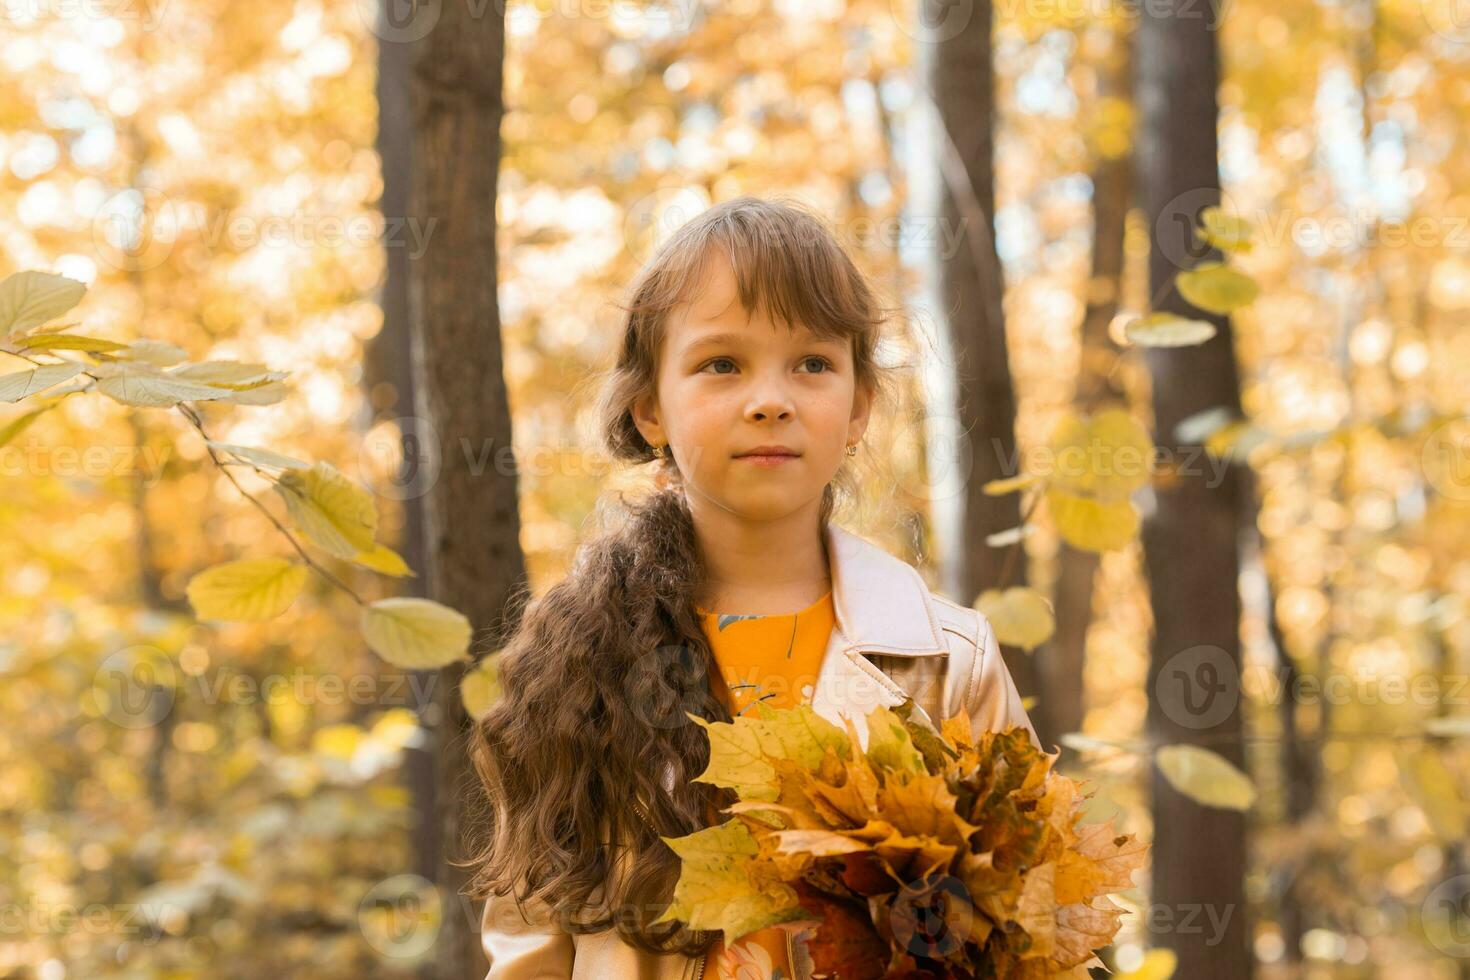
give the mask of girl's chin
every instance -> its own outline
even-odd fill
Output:
[[[768,491],[746,491],[725,496],[726,507],[732,513],[747,520],[764,522],[783,518],[799,512],[810,506],[816,506],[820,501],[820,493],[813,494],[795,491],[789,487],[772,488]]]

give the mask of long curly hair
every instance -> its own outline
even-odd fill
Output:
[[[636,500],[619,491],[599,501],[599,514],[613,518],[578,548],[568,576],[528,604],[499,656],[500,700],[471,730],[471,756],[488,800],[482,847],[473,853],[474,874],[465,891],[473,897],[514,894],[517,904],[540,902],[568,932],[587,933],[616,928],[628,944],[650,952],[703,955],[720,933],[653,922],[671,902],[680,862],[659,836],[681,836],[708,826],[734,797],[726,790],[692,780],[708,765],[708,739],[684,712],[712,721],[730,721],[729,711],[711,687],[712,657],[696,608],[707,578],[674,454],[657,457],[634,424],[631,408],[639,397],[654,393],[668,316],[690,297],[706,259],[720,248],[734,271],[745,310],[765,309],[790,328],[802,323],[822,338],[850,338],[856,380],[880,404],[893,400],[895,383],[876,356],[882,328],[895,310],[881,306],[872,287],[821,218],[796,201],[745,196],[709,208],[674,231],[640,270],[622,310],[622,340],[597,402],[600,436],[613,459],[656,464],[652,491]],[[819,527],[854,490],[847,463],[823,492]]]

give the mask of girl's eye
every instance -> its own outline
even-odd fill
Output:
[[[832,363],[824,357],[817,355],[811,355],[800,361],[804,365],[810,365],[813,361],[820,365],[822,372],[834,370]],[[726,357],[718,357],[707,361],[700,369],[701,373],[715,365],[723,363],[734,365],[733,359]],[[712,373],[720,374],[730,373],[716,370]],[[811,373],[820,373],[815,368]]]
[[[727,357],[718,357],[720,358],[715,358],[705,364],[702,370],[716,364],[723,363],[728,363],[733,365],[733,361]],[[717,371],[714,373],[725,373]]]

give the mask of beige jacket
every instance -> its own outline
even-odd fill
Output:
[[[835,623],[810,703],[816,713],[841,727],[843,713],[851,716],[864,748],[868,742],[864,715],[879,705],[896,706],[909,696],[936,727],[941,720],[963,710],[977,730],[998,730],[1020,723],[1040,745],[985,615],[930,591],[916,568],[846,529],[829,522],[826,532],[831,569]],[[538,977],[571,980],[702,980],[703,959],[674,954],[652,955],[625,944],[615,930],[583,935],[565,933],[541,910],[527,909],[528,921],[509,896],[491,896],[482,916],[482,944],[491,964],[486,980],[531,980]]]

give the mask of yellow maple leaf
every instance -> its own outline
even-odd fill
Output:
[[[694,929],[721,929],[727,945],[752,930],[803,916],[794,890],[778,882],[762,881],[753,876],[751,859],[758,854],[758,845],[747,827],[737,819],[678,838],[660,837],[682,860],[681,874],[675,888],[674,901],[654,923],[678,919]]]

